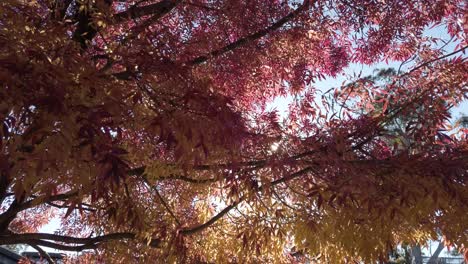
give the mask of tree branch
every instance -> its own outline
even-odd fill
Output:
[[[48,203],[56,201],[59,201],[67,199],[77,195],[79,193],[75,191],[70,192],[56,195],[52,196],[40,196],[33,199],[27,201],[21,204],[18,209],[19,210],[18,212],[35,206],[39,204]]]
[[[185,181],[190,183],[201,184],[216,182],[217,180],[216,178],[196,179],[188,177],[181,175],[171,174],[171,175],[158,179],[159,180],[180,180]],[[141,166],[143,167],[138,167],[130,170],[127,172],[129,175],[138,176],[143,175],[145,171],[146,167],[147,166]]]
[[[48,253],[38,246],[34,244],[30,243],[32,244],[28,244],[35,249],[37,250],[41,257],[45,258],[48,262],[50,264],[55,264],[55,262],[50,256]]]
[[[156,187],[151,185],[145,175],[142,175],[142,177],[149,189],[154,191],[163,205],[169,213],[174,219],[179,226],[181,225],[180,221],[178,219],[164,199],[159,192]]]
[[[113,16],[114,23],[121,23],[126,21],[130,19],[134,19],[149,15],[153,15],[159,18],[170,12],[181,0],[163,0],[163,1],[156,3],[148,5],[136,7],[137,6],[131,7],[125,11],[118,13]]]
[[[0,245],[17,244],[22,244],[20,243],[40,245],[67,251],[81,251],[85,249],[90,249],[97,248],[102,243],[116,240],[135,239],[136,235],[132,233],[115,233],[94,237],[83,238],[60,235],[44,233],[26,233],[20,234],[12,233],[0,234]],[[154,238],[151,244],[153,247],[157,247],[160,243],[160,239]],[[73,244],[71,245],[67,245],[56,243],[58,242],[68,244]]]
[[[444,248],[444,243],[441,241],[438,245],[437,249],[435,251],[432,256],[431,256],[427,262],[429,264],[438,263],[435,261],[437,261],[440,254]]]
[[[17,214],[22,211],[44,203],[58,201],[66,199],[74,196],[78,194],[75,190],[71,192],[65,193],[53,196],[42,196],[34,198],[25,202],[19,201],[15,199],[8,209],[8,210],[1,214],[0,215],[0,231],[6,230],[9,224],[13,221]]]
[[[425,62],[412,69],[405,73],[399,76],[400,78],[404,76],[408,75],[413,72],[434,62],[451,56],[463,51],[468,48],[468,45],[452,52],[439,57],[433,59]]]
[[[311,5],[310,0],[304,0],[303,4],[295,10],[280,19],[270,26],[257,32],[240,39],[219,49],[213,51],[205,55],[196,58],[188,62],[189,65],[197,65],[201,64],[205,62],[211,58],[215,58],[228,52],[259,39],[280,28],[288,22],[295,18],[298,15],[305,10]]]
[[[191,235],[195,233],[199,232],[207,228],[220,219],[239,204],[245,200],[247,196],[242,196],[239,200],[226,207],[220,212],[214,216],[206,222],[200,225],[191,228],[183,229],[180,233],[184,235]],[[303,169],[279,179],[271,182],[270,187],[292,180],[309,172],[313,170],[310,166]],[[258,192],[261,192],[264,188],[263,186],[258,188]]]
[[[193,234],[201,231],[208,227],[220,219],[239,204],[241,202],[246,198],[243,197],[238,200],[240,201],[235,202],[228,206],[223,209],[223,210],[206,222],[200,225],[193,227],[194,228],[183,229],[180,233],[184,235],[191,235]]]
[[[51,202],[46,202],[49,206],[61,209],[66,209],[71,208],[67,205],[62,205]],[[85,211],[92,212],[96,212],[97,210],[97,208],[94,208],[86,204],[80,204],[87,206],[85,207],[80,208]],[[77,209],[77,207],[74,208]]]
[[[53,19],[58,20],[62,20],[65,18],[66,12],[72,1],[73,0],[55,0],[55,3],[53,11]]]

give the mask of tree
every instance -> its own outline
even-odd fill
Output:
[[[390,120],[386,123],[383,139],[386,145],[400,146],[393,149],[394,152],[407,151],[413,153],[418,153],[418,143],[412,135],[412,131],[418,123],[421,113],[425,112],[427,108],[433,108],[433,104],[419,105],[414,108],[412,112],[401,114],[397,114]],[[390,252],[390,263],[406,263],[423,264],[423,253],[421,249],[421,245],[417,244],[411,245],[404,244],[398,245],[396,249]],[[392,80],[398,72],[392,68],[386,68],[384,69],[375,69],[373,75],[363,77],[364,81],[372,85],[386,86],[387,85],[393,85]],[[398,102],[389,103],[385,98],[396,94],[392,92],[392,87],[388,87],[390,91],[385,93],[385,96],[376,97],[375,103],[369,111],[372,112],[387,111],[392,112],[396,110],[400,107]],[[444,248],[444,243],[440,241],[436,250],[430,257],[428,263],[435,263],[439,255]],[[352,86],[359,86],[362,80],[357,80],[359,81],[348,84],[347,89],[356,88]],[[444,139],[448,137],[444,134],[438,131],[437,136]],[[443,100],[437,100],[435,104],[444,104]],[[431,242],[426,240],[425,244]],[[444,108],[448,107],[444,105]]]
[[[80,261],[123,263],[160,259],[169,262],[289,262],[318,259],[334,263],[383,260],[396,244],[426,241],[441,232],[446,243],[463,250],[467,240],[467,197],[468,145],[463,130],[450,136],[439,131],[447,125],[449,107],[467,99],[466,59],[458,55],[466,50],[463,28],[465,5],[464,1],[317,1],[225,1],[181,0],[144,1],[74,0],[3,0],[0,4],[0,119],[1,123],[0,244],[29,244],[48,257],[40,247],[82,252]],[[369,64],[383,60],[405,60],[414,56],[416,63],[412,69],[394,77],[389,85],[376,85],[361,79],[356,85],[335,89],[331,102],[343,105],[337,112],[325,99],[322,106],[313,82],[340,73],[350,63]],[[390,146],[386,125],[398,116],[416,112],[418,119],[405,133],[417,144],[417,153],[398,143]],[[445,53],[428,44],[434,40],[422,36],[423,28],[435,24],[445,24],[450,35],[461,43],[455,50]],[[280,122],[277,113],[264,110],[275,97],[294,94],[288,118]],[[61,219],[60,232],[53,234],[38,232],[53,217]],[[377,101],[384,103],[381,110],[371,109]],[[422,111],[415,111],[421,105],[428,106]]]

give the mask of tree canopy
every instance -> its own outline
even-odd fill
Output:
[[[467,130],[450,126],[450,109],[467,99],[466,26],[466,2],[462,0],[311,0],[295,1],[235,0],[163,0],[159,1],[91,0],[1,0],[0,5],[0,201],[0,244],[28,244],[47,257],[41,247],[80,252],[79,262],[148,263],[157,259],[165,262],[196,263],[292,263],[310,261],[341,263],[384,261],[395,245],[423,243],[442,234],[446,244],[463,251],[468,244],[468,155]],[[371,78],[358,78],[350,84],[324,91],[314,85],[317,81],[336,76],[352,63],[371,64],[383,61],[412,61],[412,67],[392,74],[384,84]],[[458,46],[451,50],[441,47],[443,40],[422,34],[429,26],[441,26]],[[285,119],[267,107],[280,96],[293,96]],[[52,218],[61,220],[58,233],[39,232]],[[397,137],[391,125],[404,116],[412,116]]]

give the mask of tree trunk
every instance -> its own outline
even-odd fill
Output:
[[[442,251],[444,247],[443,242],[440,242],[436,250],[433,254],[428,261],[428,264],[436,264],[437,262],[438,257],[441,252]]]
[[[421,247],[418,245],[414,246],[413,246],[411,250],[412,260],[412,264],[422,264],[422,258]]]

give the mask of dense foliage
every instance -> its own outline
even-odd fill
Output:
[[[330,263],[383,261],[399,243],[418,244],[443,234],[445,243],[463,251],[468,242],[468,146],[466,130],[449,126],[450,109],[467,98],[467,60],[462,55],[466,48],[466,2],[462,0],[306,0],[302,1],[264,0],[164,0],[160,1],[90,0],[1,0],[0,5],[0,172],[0,244],[29,244],[41,252],[42,246],[79,253],[80,262],[147,263],[156,260],[196,263],[286,263],[313,260]],[[317,81],[338,75],[351,63],[370,64],[386,60],[411,61],[412,68],[392,74],[384,83],[365,77],[326,92],[314,86]],[[423,35],[425,28],[436,25],[446,28],[456,49],[440,48],[443,40]],[[278,96],[293,96],[287,117],[281,118],[267,107]],[[58,234],[51,234],[38,231],[53,218],[61,220]],[[409,116],[404,128],[395,133],[395,123]]]

